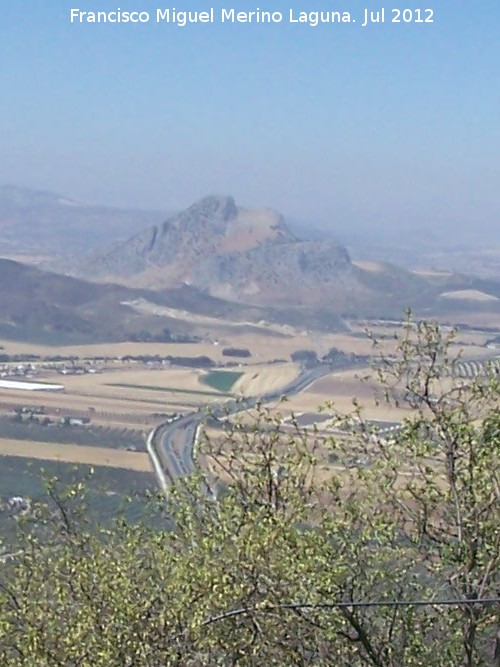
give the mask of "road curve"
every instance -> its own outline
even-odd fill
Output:
[[[192,474],[195,469],[193,454],[198,429],[205,418],[205,409],[184,416],[171,423],[166,422],[156,427],[150,434],[148,438],[148,449],[160,487],[164,490],[177,479]],[[250,397],[242,399],[231,399],[221,404],[212,404],[208,406],[211,414],[216,418],[229,415],[252,408],[258,403],[267,403],[279,400],[282,396],[288,396],[300,392],[316,380],[332,371],[330,366],[322,365],[311,369],[303,370],[296,379],[278,391],[274,391],[258,397]]]

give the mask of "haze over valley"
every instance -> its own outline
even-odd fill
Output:
[[[187,333],[179,318],[158,317],[157,305],[254,324],[262,320],[301,327],[303,322],[318,330],[345,330],[348,318],[396,318],[409,306],[417,313],[460,323],[462,314],[483,312],[494,317],[498,309],[499,286],[493,264],[483,266],[484,279],[470,273],[402,267],[375,257],[376,245],[366,255],[313,232],[309,241],[305,227],[294,230],[280,213],[268,208],[242,208],[231,196],[208,196],[174,215],[88,206],[58,195],[9,186],[0,188],[0,243],[4,256],[27,261],[50,272],[41,273],[3,260],[4,288],[1,292],[3,303],[3,326],[14,335],[16,327],[21,336],[37,325],[45,337],[55,334],[100,340],[122,340],[148,329],[154,337],[165,328]],[[103,317],[103,312],[114,312],[114,317]],[[395,243],[392,252],[399,252]]]

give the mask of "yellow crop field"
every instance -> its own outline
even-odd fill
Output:
[[[284,387],[294,380],[300,374],[300,369],[298,365],[293,363],[288,364],[272,365],[261,364],[250,367],[240,367],[243,375],[233,386],[231,391],[233,393],[245,396],[258,396]]]
[[[94,394],[97,390],[101,396],[121,396],[131,398],[141,398],[134,389],[141,386],[169,390],[177,388],[194,391],[202,391],[203,387],[198,380],[203,372],[196,369],[182,369],[166,367],[159,369],[146,370],[140,367],[132,369],[122,368],[97,374],[77,375],[71,375],[65,376],[63,381],[66,391],[76,391],[81,394],[86,393]],[[125,386],[130,384],[130,390]],[[156,395],[156,400],[160,397]],[[120,387],[112,385],[121,385]]]
[[[152,467],[148,454],[141,452],[134,452],[105,448],[79,445],[46,443],[5,439],[0,438],[0,455],[16,456],[33,459],[51,461],[57,461],[74,464],[84,464],[120,468],[143,472],[152,472]]]
[[[376,386],[361,379],[367,370],[349,370],[330,374],[319,379],[303,391],[290,397],[286,402],[275,406],[274,411],[286,415],[290,413],[315,412],[327,402],[332,402],[335,409],[345,414],[353,410],[353,396],[357,399],[362,406],[365,418],[392,421],[398,421],[409,415],[409,410],[402,408],[395,408],[385,405],[382,401],[379,405],[375,399],[376,393]]]

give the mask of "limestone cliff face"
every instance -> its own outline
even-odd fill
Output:
[[[200,287],[205,286],[212,295],[250,303],[273,305],[284,304],[309,305],[322,302],[344,302],[347,294],[357,290],[358,286],[355,274],[346,250],[331,242],[296,241],[280,243],[266,243],[243,252],[229,252],[213,255],[194,267],[191,273],[191,284]]]
[[[150,227],[97,259],[90,267],[91,274],[125,281],[130,284],[159,289],[180,284],[188,284],[202,289],[212,295],[232,300],[256,304],[301,304],[324,301],[335,302],[340,306],[349,296],[361,289],[346,249],[330,241],[301,241],[292,234],[281,215],[270,209],[246,209],[237,207],[232,197],[209,196],[157,227]]]

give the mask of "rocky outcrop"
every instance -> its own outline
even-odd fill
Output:
[[[200,288],[212,295],[231,300],[257,304],[298,304],[325,301],[345,302],[347,296],[360,288],[346,248],[329,241],[301,241],[290,231],[281,215],[270,209],[248,209],[237,207],[232,197],[211,196],[203,199],[159,226],[149,228],[114,248],[91,264],[91,275],[123,280],[131,284],[159,289],[164,287],[185,284]]]
[[[459,276],[433,279],[384,262],[352,262],[346,248],[330,240],[300,240],[290,230],[281,215],[272,209],[239,208],[231,196],[212,196],[205,198],[157,226],[147,228],[127,241],[116,245],[106,253],[87,263],[80,275],[87,278],[120,282],[133,287],[147,288],[159,292],[167,288],[189,287],[199,294],[247,307],[279,310],[287,321],[309,321],[311,317],[326,318],[345,316],[394,316],[407,307],[428,313],[433,308],[439,295],[447,289],[471,289],[468,281]],[[442,311],[443,299],[438,304]]]
[[[238,251],[251,248],[264,242],[292,241],[296,238],[287,229],[281,216],[270,209],[238,209],[232,197],[211,196],[203,199],[182,212],[170,218],[161,225],[149,228],[113,248],[94,262],[92,268],[100,273],[126,277],[146,272],[152,267],[165,268],[161,275],[155,272],[155,281],[165,285],[177,281],[183,282],[190,270],[200,262],[216,254],[234,250]]]
[[[204,287],[212,294],[220,297],[252,303],[276,305],[282,303],[308,304],[333,301],[344,302],[346,295],[356,290],[358,285],[355,273],[346,250],[332,242],[297,241],[280,243],[266,243],[245,252],[237,252],[216,254],[198,264],[191,272],[191,283],[200,288]]]

